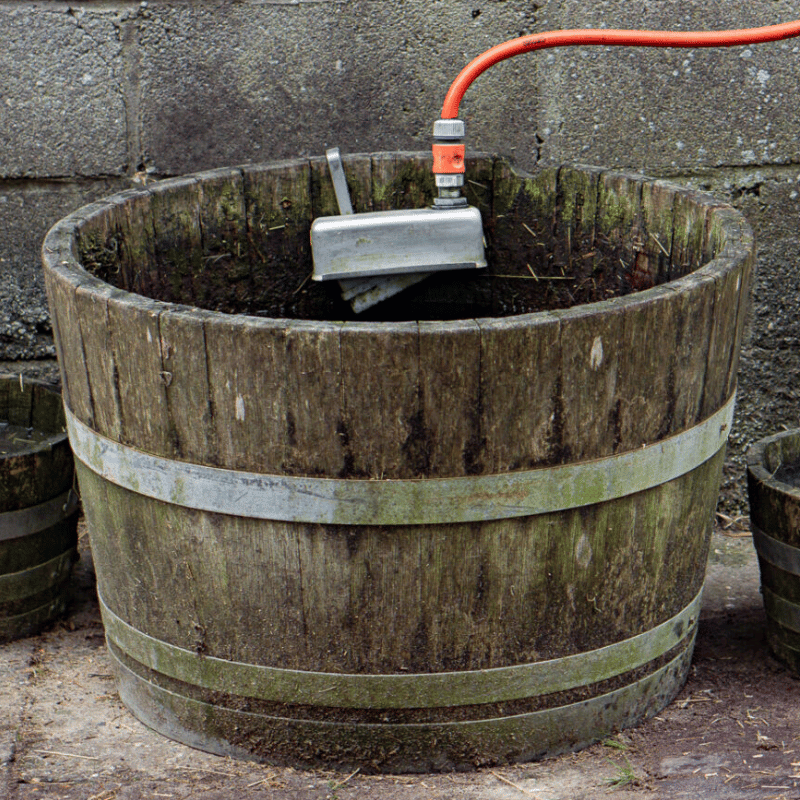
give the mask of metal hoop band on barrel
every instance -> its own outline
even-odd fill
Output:
[[[755,548],[759,558],[771,565],[785,572],[795,576],[800,576],[800,549],[778,540],[770,536],[752,524],[751,529]],[[776,593],[762,583],[761,589],[764,600],[765,609],[769,618],[795,633],[800,633],[800,605],[790,601]]]
[[[0,618],[0,637],[18,637],[21,631],[34,630],[43,625],[64,612],[67,604],[67,597],[63,593],[41,606],[14,616],[4,618]]]
[[[473,671],[411,674],[361,674],[317,673],[234,662],[196,653],[156,639],[130,626],[110,610],[101,598],[100,605],[107,637],[127,655],[152,670],[191,685],[255,699],[284,701],[288,697],[299,704],[346,708],[427,708],[504,702],[573,689],[599,682],[639,667],[665,654],[694,632],[699,615],[702,593],[698,593],[688,606],[672,618],[641,634],[601,648],[552,660],[513,666]]]
[[[715,455],[726,442],[733,417],[735,394],[723,406],[702,422],[674,436],[636,450],[585,462],[496,475],[414,480],[354,480],[270,475],[215,468],[151,455],[108,439],[88,427],[66,409],[69,437],[76,458],[101,477],[130,491],[169,503],[206,511],[252,518],[311,523],[357,525],[409,525],[483,521],[542,514],[604,502],[658,486],[691,471]]]
[[[756,527],[751,525],[753,539],[755,548],[760,559],[783,571],[796,576],[800,576],[800,549],[773,538]],[[762,584],[761,588],[767,613],[770,618],[784,627],[796,633],[800,633],[800,606],[775,593],[768,587]]]
[[[800,634],[800,605],[792,602],[776,594],[767,587],[762,586],[762,592],[764,600],[765,610],[770,618],[784,627],[796,633]]]
[[[800,576],[800,549],[787,544],[772,537],[751,524],[751,531],[755,548],[759,557],[776,567],[793,575]]]
[[[27,600],[53,587],[63,586],[69,575],[72,565],[77,557],[77,551],[74,547],[45,562],[23,571],[0,575],[0,603]],[[67,597],[62,589],[57,596],[46,600],[43,604],[11,616],[0,616],[0,638],[17,637],[28,631],[33,631],[64,611],[67,601]]]
[[[337,744],[363,741],[366,736],[375,750],[393,753],[409,745],[415,754],[420,739],[432,746],[454,735],[460,744],[482,754],[502,752],[502,747],[512,741],[526,760],[587,745],[619,726],[625,727],[637,723],[655,703],[662,707],[671,700],[685,679],[690,663],[691,645],[667,664],[636,682],[590,699],[531,712],[487,719],[417,723],[386,723],[379,725],[362,725],[354,722],[295,719],[220,707],[207,702],[180,695],[135,674],[109,651],[115,663],[121,699],[155,730],[189,744],[221,755],[244,756],[249,750],[205,732],[200,720],[224,719],[227,725],[238,725],[247,730],[260,731],[272,741],[279,736],[296,737],[306,746],[327,746],[330,733],[335,734]]]
[[[70,569],[76,557],[76,548],[71,548],[45,562],[23,571],[0,575],[0,603],[24,599],[32,596],[62,582],[68,577]]]
[[[66,492],[41,504],[14,511],[0,513],[0,541],[3,541],[30,535],[49,528],[67,518],[77,510],[78,504],[77,494],[71,489]]]

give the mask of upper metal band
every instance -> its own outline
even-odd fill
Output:
[[[78,506],[77,494],[71,489],[58,496],[40,504],[15,511],[0,513],[0,541],[8,540],[34,534],[47,529],[64,520],[77,510]]]
[[[665,654],[695,633],[701,606],[701,592],[678,614],[643,633],[598,649],[539,662],[473,671],[406,674],[359,674],[323,673],[262,666],[225,660],[178,647],[150,636],[128,624],[109,609],[100,596],[99,601],[107,638],[133,659],[155,671],[190,684],[239,696],[304,704],[356,708],[421,708],[469,705],[509,701],[573,689],[599,682],[644,665]]]
[[[95,432],[66,410],[70,442],[76,457],[91,470],[112,483],[148,497],[194,509],[245,517],[298,522],[352,525],[408,525],[482,521],[547,513],[600,503],[649,489],[688,473],[716,454],[725,444],[733,417],[735,395],[723,407],[699,424],[672,437],[629,452],[585,462],[510,473],[454,478],[407,480],[363,480],[302,477],[251,473],[210,467],[151,455],[111,440]]]
[[[770,564],[796,576],[800,576],[800,550],[767,534],[751,523],[751,531],[755,548],[759,556]]]

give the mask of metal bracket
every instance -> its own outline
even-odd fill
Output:
[[[339,209],[341,215],[350,215],[354,213],[344,171],[341,155],[339,147],[331,148],[326,151],[326,156],[333,184],[335,195]]]
[[[343,299],[349,302],[355,312],[359,313],[396,294],[406,288],[419,282],[428,276],[427,272],[389,276],[366,276],[340,279],[339,283]],[[340,149],[335,147],[326,150],[326,157],[333,184],[334,192],[341,216],[349,216],[354,214],[343,165]]]

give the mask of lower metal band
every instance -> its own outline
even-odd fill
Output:
[[[121,699],[139,719],[162,734],[208,752],[237,757],[286,760],[281,745],[288,744],[289,762],[304,761],[304,767],[331,761],[338,764],[353,751],[358,761],[372,761],[380,771],[416,771],[471,762],[470,754],[479,754],[484,760],[525,761],[555,755],[587,745],[657,713],[671,701],[685,681],[693,649],[691,642],[684,651],[652,674],[619,689],[586,700],[542,710],[496,718],[422,723],[393,723],[371,724],[341,721],[303,720],[228,708],[177,694],[135,674],[109,651],[115,667]]]
[[[37,533],[51,527],[67,518],[78,509],[78,501],[76,493],[71,489],[66,492],[43,503],[15,511],[0,513],[0,541],[8,540]]]
[[[725,444],[733,418],[734,395],[723,407],[699,424],[672,437],[635,450],[596,460],[539,469],[482,476],[415,480],[360,480],[317,478],[248,473],[183,462],[152,455],[111,440],[90,429],[66,409],[70,442],[76,457],[99,476],[116,485],[154,499],[199,510],[251,518],[309,523],[355,525],[409,525],[483,521],[543,514],[605,502],[659,486],[693,470],[718,453]]]
[[[100,598],[100,605],[107,638],[134,660],[154,671],[192,685],[242,697],[309,705],[348,708],[430,708],[494,703],[545,695],[589,685],[629,671],[660,657],[695,632],[702,598],[700,592],[686,608],[672,618],[641,634],[602,648],[548,661],[475,671],[377,675],[322,673],[276,668],[229,661],[197,653],[156,639],[132,627],[114,614]]]

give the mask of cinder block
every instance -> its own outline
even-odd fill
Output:
[[[59,219],[85,204],[127,187],[124,181],[99,181],[89,184],[43,185],[0,187],[0,294],[0,360],[30,359],[54,356],[54,351],[41,267],[40,248],[47,230]]]
[[[471,58],[502,40],[535,30],[536,15],[529,2],[477,3],[413,1],[403,3],[357,2],[278,4],[236,4],[152,7],[140,22],[142,142],[148,162],[159,172],[173,174],[238,163],[321,154],[327,147],[338,145],[346,152],[429,148],[431,130],[451,81]],[[536,148],[536,81],[513,67],[527,90],[523,112],[507,103],[507,88],[498,73],[484,76],[470,108],[472,118],[481,117],[480,136],[468,132],[470,149]]]
[[[2,36],[0,61],[0,178],[123,174],[126,168],[127,154],[126,114],[122,88],[122,47],[119,37],[118,18],[113,12],[89,13],[59,3],[29,4],[0,5],[0,29]]]
[[[541,60],[539,79],[546,111],[540,122],[544,153],[549,162],[576,161],[614,167],[632,167],[645,172],[683,171],[718,166],[792,163],[798,156],[797,131],[800,120],[794,99],[800,78],[800,40],[790,40],[747,47],[679,50],[591,47],[561,49],[538,54]],[[780,4],[755,0],[743,5],[721,0],[700,4],[671,0],[645,4],[614,2],[586,3],[579,0],[566,0],[558,15],[558,27],[650,28],[660,30],[719,30],[791,22]]]
[[[800,374],[800,273],[797,256],[800,225],[800,167],[773,169],[748,173],[733,182],[727,192],[732,202],[742,211],[753,226],[759,246],[759,268],[754,286],[751,330],[748,340],[748,345],[777,353],[784,352],[797,360],[797,369]],[[800,380],[794,384],[789,396],[794,402],[796,427],[800,427]]]

